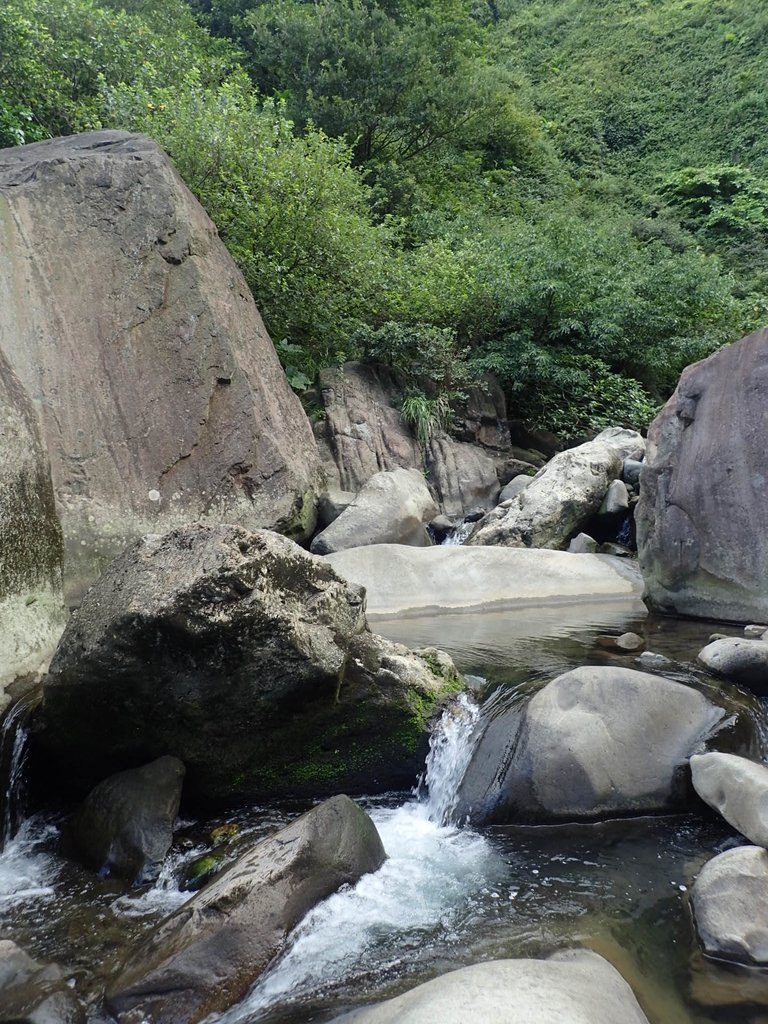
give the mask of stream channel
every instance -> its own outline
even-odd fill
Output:
[[[575,604],[468,614],[371,621],[373,629],[410,646],[437,645],[451,653],[460,669],[470,675],[474,693],[436,730],[420,790],[361,800],[378,827],[389,858],[381,870],[320,904],[296,929],[286,950],[243,1002],[215,1020],[229,1024],[326,1022],[348,1009],[385,998],[453,968],[486,959],[547,955],[562,947],[587,946],[608,958],[630,983],[651,1024],[764,1024],[768,1017],[768,974],[707,961],[698,950],[689,907],[690,887],[701,865],[715,854],[744,841],[723,821],[708,813],[635,819],[580,826],[518,827],[480,832],[443,823],[471,752],[472,727],[478,716],[523,700],[557,674],[580,665],[613,663],[638,668],[634,656],[610,654],[598,645],[597,636],[633,630],[645,636],[647,649],[674,660],[662,673],[682,682],[728,690],[732,699],[748,704],[766,750],[764,709],[756,699],[715,681],[694,665],[696,655],[716,625],[648,618],[639,602],[619,601],[608,604]],[[40,959],[60,963],[83,995],[92,995],[90,1020],[101,1021],[97,998],[104,978],[141,934],[191,896],[179,891],[178,879],[185,865],[203,852],[213,827],[236,822],[240,831],[231,856],[305,810],[308,804],[275,806],[248,806],[227,817],[205,822],[181,821],[162,875],[152,888],[127,891],[116,881],[100,878],[57,855],[60,818],[48,813],[26,819],[0,856],[0,933]]]

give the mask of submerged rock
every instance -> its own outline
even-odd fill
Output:
[[[611,429],[601,433],[594,440],[555,455],[508,508],[494,510],[482,521],[470,540],[470,544],[542,548],[563,548],[574,534],[580,531],[599,510],[611,483],[619,477],[627,453],[643,447],[642,437],[634,432]]]
[[[705,952],[716,957],[753,965],[768,965],[768,850],[757,846],[746,846],[729,850],[713,858],[704,865],[695,882],[692,893],[692,901],[697,931]]]
[[[340,888],[379,868],[387,857],[375,826],[365,812],[346,796],[334,796],[238,858],[233,864],[139,942],[135,952],[108,987],[106,1002],[121,1023],[140,1019],[151,1024],[194,1024],[212,1013],[219,1013],[240,1000],[284,945],[289,932],[313,906]]]
[[[540,689],[525,707],[498,715],[486,724],[459,790],[456,820],[467,818],[474,824],[550,822],[588,820],[626,815],[667,812],[687,805],[691,796],[687,761],[726,722],[726,712],[690,686],[626,668],[584,666],[561,675]]]
[[[310,536],[314,525],[314,494],[319,485],[320,465],[311,428],[297,396],[292,392],[248,288],[207,214],[182,182],[165,153],[148,137],[103,130],[0,151],[0,330],[5,355],[36,404],[66,546],[65,587],[76,597],[108,562],[138,537],[199,518],[281,529],[295,536]]]
[[[718,675],[723,676],[761,695],[768,695],[768,642],[754,639],[723,637],[710,643],[699,652],[698,659],[705,667]]]
[[[0,940],[0,1020],[13,1024],[86,1024],[86,1011],[67,984],[66,978],[60,968],[53,964],[42,964],[32,958],[10,940]]]
[[[700,797],[752,843],[759,846],[768,847],[768,767],[735,755],[719,752],[712,752],[690,758],[693,786]]]
[[[576,950],[556,954],[548,960],[521,959],[483,962],[442,975],[386,1002],[336,1018],[337,1024],[463,1024],[471,1020],[489,1024],[615,1024],[649,1024],[626,981],[604,958],[590,951]]]
[[[182,762],[176,758],[164,756],[149,764],[114,775],[100,783],[92,790],[75,816],[70,827],[70,838],[75,853],[84,863],[105,875],[115,874],[135,884],[153,881],[158,877],[164,859],[172,843],[174,825],[178,814],[185,770]]]
[[[187,765],[186,797],[202,802],[281,794],[312,795],[348,788],[360,793],[414,783],[428,719],[443,694],[461,687],[454,667],[443,673],[440,662],[425,660],[366,631],[364,590],[341,579],[326,560],[309,554],[287,538],[268,532],[197,524],[160,537],[147,537],[114,562],[91,589],[69,623],[45,681],[37,741],[50,763],[60,767],[46,783],[54,787],[58,778],[75,784],[169,752]]]
[[[739,622],[759,622],[768,616],[768,449],[765,432],[765,410],[768,405],[768,330],[761,330],[685,369],[675,392],[649,429],[648,455],[641,474],[641,498],[637,513],[639,559],[647,582],[649,601],[658,608],[691,616]]]
[[[311,549],[314,554],[327,554],[337,551],[377,543],[396,543],[417,546],[429,546],[431,541],[425,526],[438,512],[438,508],[427,486],[423,475],[416,470],[396,469],[378,473],[370,479],[345,509],[312,541]]]

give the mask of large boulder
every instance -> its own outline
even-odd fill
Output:
[[[86,1011],[68,985],[63,971],[56,964],[44,964],[35,960],[10,940],[0,940],[0,1020],[9,1024],[86,1024]]]
[[[546,960],[523,959],[484,962],[440,976],[384,1003],[336,1018],[339,1024],[461,1024],[473,1019],[486,1024],[615,1024],[647,1024],[647,1020],[626,981],[607,961],[597,954],[583,950],[561,952]]]
[[[765,430],[765,410],[768,403],[768,330],[761,330],[685,369],[674,394],[649,428],[647,457],[641,475],[641,497],[637,512],[639,558],[647,584],[648,600],[657,608],[691,616],[741,622],[764,621],[768,615],[768,448]]]
[[[633,431],[610,428],[591,441],[555,455],[518,496],[498,507],[479,523],[469,542],[474,545],[496,545],[516,547],[563,548],[574,534],[579,532],[599,510],[612,481],[620,477],[624,459],[630,454],[642,449],[643,439]]]
[[[694,789],[701,798],[752,843],[759,846],[768,847],[768,767],[736,755],[718,752],[692,756],[690,764]]]
[[[460,686],[455,670],[372,636],[367,630],[363,589],[344,582],[326,561],[276,533],[197,524],[160,537],[146,537],[114,562],[87,594],[67,626],[46,678],[36,741],[46,751],[45,763],[63,766],[48,776],[49,788],[58,778],[83,784],[167,753],[181,759],[187,767],[186,794],[196,800],[221,800],[245,796],[375,790],[411,784],[418,770],[420,745],[428,719],[443,694]]]
[[[249,290],[203,209],[187,190],[165,154],[150,138],[105,130],[1,151],[0,161],[0,346],[36,405],[66,547],[65,580],[70,593],[76,596],[109,560],[140,535],[196,519],[240,522],[249,528],[268,527],[306,537],[313,528],[314,493],[320,469],[311,428],[299,402],[288,385]]]
[[[313,906],[341,887],[380,867],[387,856],[371,818],[346,796],[335,796],[248,851],[148,935],[143,935],[134,953],[107,988],[107,1003],[119,1022],[141,1020],[151,1024],[192,1024],[239,1001],[284,945],[289,932]]]
[[[425,526],[437,513],[438,508],[427,487],[423,475],[416,470],[396,469],[377,473],[366,483],[349,506],[314,538],[311,547],[313,553],[324,554],[355,547],[380,543],[394,543],[417,546],[429,546],[431,542]]]
[[[141,884],[157,878],[172,842],[174,825],[178,815],[185,769],[183,763],[176,758],[164,756],[147,765],[116,774],[98,784],[90,793],[74,817],[70,827],[71,844],[77,856],[103,876],[115,874],[134,884]]]
[[[763,696],[768,695],[768,641],[736,637],[724,637],[711,642],[698,653],[698,660],[709,670],[749,689]]]
[[[585,555],[577,559],[565,552],[539,550],[441,545],[428,548],[415,548],[393,545],[373,546],[334,553],[327,558],[334,570],[351,583],[362,585],[366,591],[368,612],[373,615],[393,615],[418,612],[461,611],[548,604],[575,600],[638,599],[642,592],[642,578],[633,564],[605,556]]]
[[[500,492],[496,460],[476,445],[459,442],[445,436],[432,438],[427,445],[426,462],[430,480],[435,489],[442,508],[448,515],[461,516],[475,508],[489,509],[494,507]]]
[[[757,846],[745,846],[729,850],[713,858],[704,865],[695,882],[692,892],[692,901],[697,931],[705,952],[720,959],[726,959],[752,965],[768,966],[768,850]]]
[[[574,821],[673,811],[691,802],[688,761],[728,720],[726,711],[689,686],[635,670],[602,666],[585,666],[563,674],[544,686],[524,707],[506,711],[487,722],[459,790],[456,818],[478,824]]]
[[[0,623],[0,713],[8,702],[3,689],[18,676],[36,671],[51,656],[65,623],[62,589],[62,536],[56,513],[48,461],[41,444],[36,416],[32,402],[5,357],[0,350]],[[4,305],[2,265],[7,256],[0,244],[0,344],[5,343],[1,312]]]

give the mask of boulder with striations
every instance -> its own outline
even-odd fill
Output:
[[[301,537],[311,534],[320,467],[311,427],[282,370],[250,292],[205,211],[186,188],[165,153],[150,138],[104,130],[0,151],[0,348],[36,406],[43,445],[50,459],[54,496],[65,540],[65,583],[70,595],[76,597],[108,561],[144,532],[163,532],[189,520],[237,521],[250,528],[269,527]]]

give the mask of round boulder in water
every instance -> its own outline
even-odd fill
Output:
[[[502,713],[487,723],[460,788],[456,813],[458,821],[467,818],[475,824],[532,823],[587,820],[629,815],[666,812],[683,807],[692,799],[688,761],[725,724],[728,714],[696,689],[671,680],[625,668],[585,666],[559,676],[536,693],[526,706]]]
[[[526,959],[491,961],[463,968],[436,978],[384,1003],[337,1018],[336,1024],[462,1024],[471,1020],[492,1024],[528,1024],[533,1021],[568,1024],[647,1024],[647,1020],[626,981],[604,958],[589,951],[575,950],[557,954],[547,960]]]
[[[749,689],[761,695],[768,695],[768,644],[765,640],[733,637],[723,637],[713,641],[699,652],[698,659],[702,664],[713,672]]]
[[[751,965],[768,965],[768,851],[761,847],[746,846],[729,850],[713,858],[704,865],[694,885],[692,898],[697,931],[705,952],[720,959],[728,959]]]

